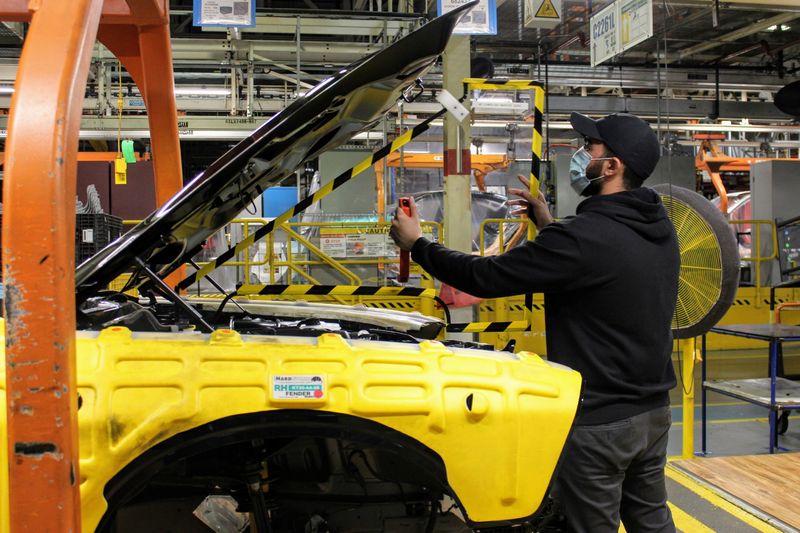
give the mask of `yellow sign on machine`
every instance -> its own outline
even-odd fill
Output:
[[[561,24],[562,4],[561,0],[525,0],[524,9],[524,27],[551,29]]]
[[[539,8],[535,13],[535,17],[550,18],[561,18],[552,1],[553,0],[544,0]]]

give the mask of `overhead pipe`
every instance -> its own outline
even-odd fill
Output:
[[[766,41],[762,40],[757,43],[737,51],[733,52],[714,61],[717,64],[729,61],[738,57],[749,53],[759,49],[765,49],[765,53],[769,53],[768,48]]]

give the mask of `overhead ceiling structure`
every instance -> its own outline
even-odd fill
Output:
[[[730,132],[729,142],[761,144],[746,136],[764,135],[766,128],[781,146],[800,148],[800,136],[793,125],[794,117],[782,113],[773,104],[774,93],[800,76],[800,4],[795,0],[652,0],[654,36],[598,66],[591,68],[589,18],[610,4],[610,0],[561,0],[562,23],[550,30],[524,27],[523,0],[497,0],[498,35],[472,37],[473,57],[484,57],[494,64],[495,77],[539,79],[546,83],[548,95],[547,118],[552,141],[568,137],[567,115],[572,109],[596,115],[617,111],[633,112],[677,133],[683,141],[691,141],[692,132],[708,128]],[[256,0],[257,23],[254,28],[226,32],[216,28],[200,28],[192,26],[192,0],[171,0],[171,28],[178,109],[186,113],[179,126],[183,139],[234,140],[302,94],[332,72],[386,46],[435,16],[435,0]],[[114,56],[98,44],[87,89],[83,139],[111,139],[115,137],[118,72]],[[25,25],[17,24],[0,27],[0,108],[8,108]],[[129,136],[147,138],[144,103],[126,73],[122,72],[125,124]],[[489,130],[499,124],[517,123],[525,128],[516,106],[495,106],[478,114],[472,128]],[[417,101],[404,109],[420,117],[438,107],[430,90]],[[441,73],[434,73],[425,80],[431,91],[441,87]],[[382,136],[378,131],[359,140],[365,143]],[[5,124],[0,116],[0,138]]]

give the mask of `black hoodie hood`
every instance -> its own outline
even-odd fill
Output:
[[[579,204],[577,208],[577,214],[595,214],[611,218],[615,221],[628,227],[649,241],[656,242],[671,238],[674,234],[673,226],[658,193],[648,187],[641,187],[608,195],[598,195],[590,197]]]

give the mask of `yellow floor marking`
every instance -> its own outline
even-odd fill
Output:
[[[710,528],[675,505],[669,502],[668,505],[672,513],[674,523],[677,529],[686,533],[714,533],[714,530]]]
[[[707,402],[707,407],[721,406],[740,405],[753,405],[749,403],[742,401],[722,401],[718,402]],[[698,404],[699,407],[702,404]]]
[[[717,362],[726,361],[749,360],[756,360],[767,359],[769,355],[767,351],[757,350],[753,350],[759,353],[745,354],[732,354],[724,355],[710,354],[709,361]],[[784,350],[784,358],[795,358],[800,354],[796,353],[788,353]],[[672,358],[673,361],[677,361],[679,356],[675,353],[673,353]]]
[[[779,530],[768,524],[759,518],[751,514],[730,502],[712,490],[671,466],[667,465],[665,472],[669,478],[683,486],[715,506],[721,509],[750,526],[763,533],[779,533]]]
[[[668,501],[668,505],[672,513],[674,523],[677,529],[686,533],[714,533],[714,530],[708,527],[673,504]],[[626,529],[621,522],[619,528],[619,533],[626,533]]]
[[[760,417],[756,418],[751,418],[729,419],[707,420],[707,424],[739,423],[754,422],[764,423],[764,422],[768,423],[768,418],[764,417]],[[677,422],[673,422],[671,426],[682,426],[682,421]],[[701,425],[703,421],[700,420],[696,421],[696,425]]]

